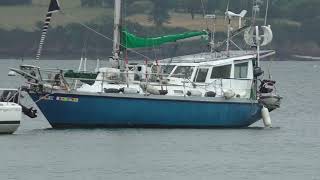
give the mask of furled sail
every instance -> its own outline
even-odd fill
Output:
[[[50,3],[46,17],[44,25],[42,29],[42,33],[36,57],[36,60],[39,60],[41,55],[42,50],[47,33],[47,31],[49,27],[50,21],[52,17],[52,14],[59,11],[60,9],[60,5],[58,0],[51,0]]]
[[[138,37],[126,31],[122,31],[122,37],[121,35],[122,45],[128,48],[143,48],[154,47],[159,46],[166,43],[170,43],[197,37],[207,36],[209,32],[205,31],[198,31],[188,32],[180,34],[169,35],[157,37],[149,38]]]

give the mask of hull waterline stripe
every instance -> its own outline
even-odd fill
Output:
[[[11,125],[20,124],[20,121],[0,121],[0,125]]]

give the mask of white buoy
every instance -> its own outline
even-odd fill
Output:
[[[124,94],[138,94],[139,92],[137,89],[133,88],[131,88],[125,87],[123,91]]]
[[[232,90],[230,89],[226,91],[223,91],[223,94],[226,100],[227,99],[228,100],[234,97],[235,96],[235,92]]]
[[[269,128],[273,127],[272,126],[269,110],[265,107],[263,105],[262,111],[261,109],[261,113],[263,121],[265,127]]]
[[[146,83],[140,83],[140,85],[141,89],[142,89],[146,92],[153,95],[160,95],[160,91],[156,88],[153,86]]]
[[[154,86],[148,85],[147,84],[146,91],[147,92],[153,95],[160,95],[160,91],[156,88]]]

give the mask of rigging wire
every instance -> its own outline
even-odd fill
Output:
[[[103,38],[104,38],[113,42],[114,42],[113,38],[111,38],[99,32],[87,25],[83,23],[78,21],[77,23],[78,23],[85,28],[102,37]],[[127,49],[127,50],[132,52],[145,58],[149,60],[153,60],[151,58],[143,54],[131,49]],[[61,13],[67,17],[74,19],[79,19],[71,15],[64,12]],[[124,48],[126,48],[126,46],[121,43],[119,43],[120,46]]]
[[[82,57],[86,57],[87,55],[87,46],[88,40],[88,36],[86,33],[85,38],[83,44],[81,55]]]
[[[251,22],[253,26],[255,23],[255,19],[256,15],[255,10],[255,4],[256,0],[253,0],[252,3],[252,15],[251,20],[253,22]]]
[[[267,0],[266,5],[266,10],[265,14],[264,25],[267,26],[267,22],[269,7],[269,0]],[[273,62],[273,58],[270,58],[270,61],[268,65],[268,71],[269,79],[272,79],[272,76],[270,70],[271,65]]]
[[[205,19],[206,28],[209,29],[209,26],[208,19],[205,18],[206,12],[206,10],[203,0],[201,0],[203,14],[203,18]]]

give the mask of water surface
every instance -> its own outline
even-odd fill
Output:
[[[39,118],[31,120],[25,117],[18,131],[13,135],[0,137],[1,152],[0,157],[0,179],[38,180],[47,179],[67,180],[72,179],[87,179],[156,180],[171,179],[175,180],[200,179],[253,179],[257,180],[284,179],[296,180],[307,179],[320,180],[320,88],[320,62],[263,62],[265,68],[270,67],[273,78],[277,79],[278,91],[284,98],[282,108],[271,113],[274,126],[279,128],[270,129],[256,128],[262,126],[261,122],[255,123],[252,128],[242,129],[209,129],[205,130],[179,129],[127,129],[53,130],[41,114]],[[22,62],[13,60],[0,60],[0,87],[15,87],[19,82],[17,77],[7,77],[8,67],[16,67]],[[40,61],[41,67],[51,67],[74,68],[78,66],[79,61]],[[89,61],[90,68],[94,69],[95,61]]]

